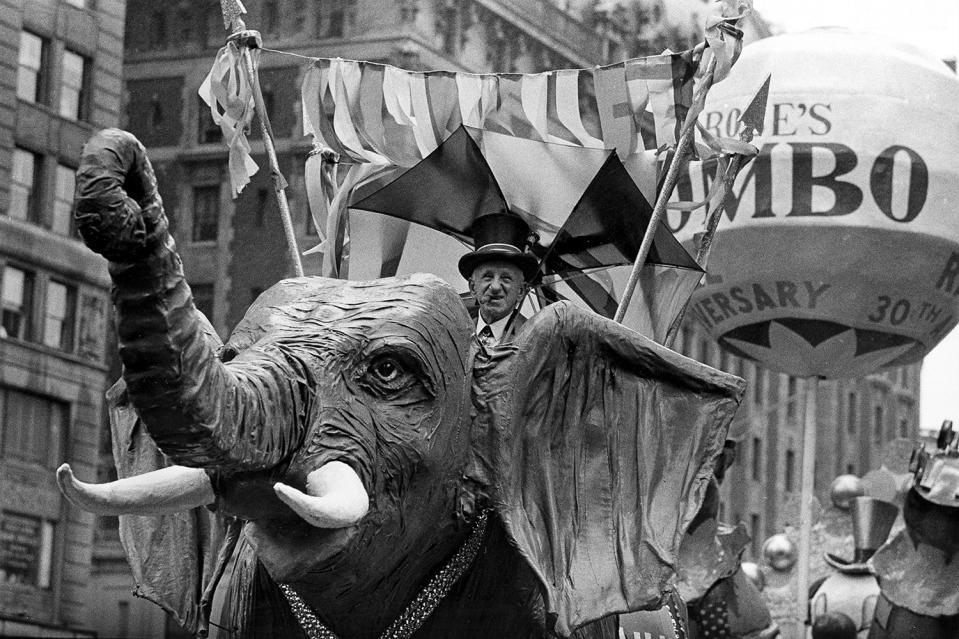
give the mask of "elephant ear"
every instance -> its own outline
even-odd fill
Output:
[[[666,591],[682,537],[700,506],[746,382],[679,355],[614,322],[566,303],[548,306],[529,321],[512,344],[477,354],[474,363],[474,461],[483,459],[492,502],[513,542],[541,581],[547,612],[558,635],[568,636],[582,624],[619,612],[657,607]]]
[[[226,532],[223,519],[203,507],[161,516],[120,515],[118,525],[120,537],[136,586],[136,594],[155,603],[172,615],[179,624],[192,633],[198,632],[202,627],[201,595],[215,574],[217,553]],[[121,378],[106,394],[110,418],[112,447],[118,478],[124,478],[143,474],[169,466],[169,462],[150,437],[127,396],[125,383]],[[220,347],[220,339],[206,318],[201,315],[201,329],[207,341],[215,348]]]

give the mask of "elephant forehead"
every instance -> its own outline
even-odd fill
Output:
[[[401,337],[416,343],[426,342],[443,350],[457,352],[460,360],[464,358],[473,324],[458,294],[443,280],[430,275],[418,274],[413,276],[357,282],[316,277],[306,277],[284,280],[262,294],[248,311],[231,338],[231,344],[241,349],[272,333],[324,331],[334,341],[351,342],[378,338]]]

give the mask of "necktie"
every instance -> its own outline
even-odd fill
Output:
[[[489,325],[485,325],[478,334],[478,339],[483,346],[488,348],[494,345],[494,336],[491,328]]]

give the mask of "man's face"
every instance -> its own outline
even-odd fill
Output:
[[[478,302],[480,315],[487,324],[493,323],[509,314],[517,305],[525,291],[526,287],[521,269],[510,262],[502,261],[490,261],[482,263],[475,268],[469,281],[469,287]]]

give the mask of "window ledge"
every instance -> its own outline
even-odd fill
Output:
[[[87,130],[92,134],[96,128],[94,124],[88,120],[71,118],[60,114],[58,109],[51,105],[40,102],[36,102],[24,99],[18,96],[17,98],[19,103],[39,110],[49,117],[58,119],[64,122],[81,127]]]
[[[45,356],[49,356],[64,360],[105,373],[108,371],[108,366],[102,361],[85,358],[75,353],[65,351],[36,342],[29,341],[14,337],[6,336],[0,336],[0,343],[15,345],[19,346]]]

